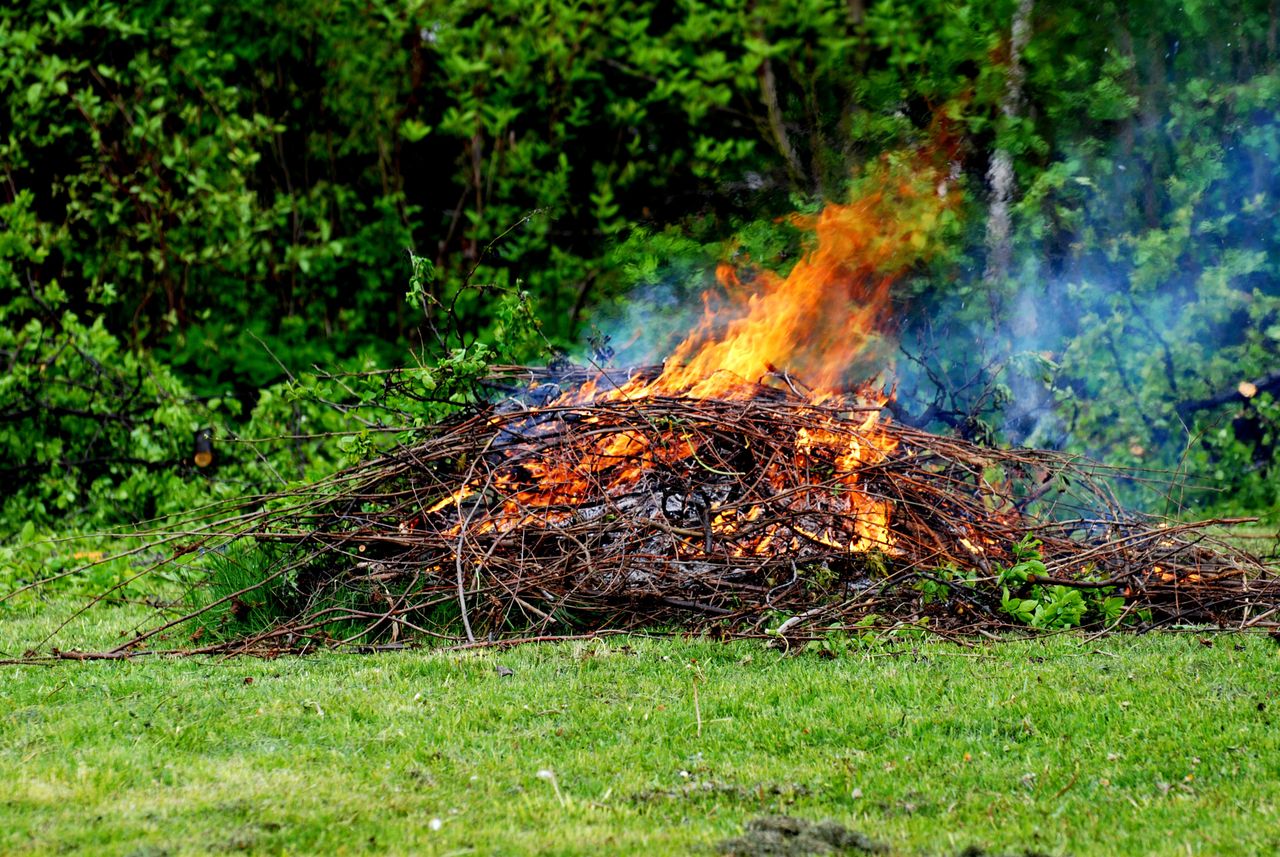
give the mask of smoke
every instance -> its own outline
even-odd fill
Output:
[[[1028,187],[1013,220],[1015,268],[1008,279],[985,290],[978,285],[983,254],[975,245],[967,267],[913,308],[903,320],[901,342],[905,358],[896,368],[904,413],[961,428],[966,417],[976,417],[998,442],[1070,450],[1126,467],[1189,471],[1192,478],[1232,490],[1233,469],[1215,463],[1241,430],[1255,431],[1248,443],[1266,442],[1266,427],[1249,429],[1252,403],[1232,390],[1250,390],[1280,367],[1280,287],[1272,260],[1280,256],[1280,236],[1270,212],[1280,188],[1280,127],[1273,111],[1248,110],[1248,121],[1207,122],[1177,102],[1163,121],[1153,122],[1137,138],[1063,148],[1045,172],[1057,184],[1048,194],[1042,187]],[[1235,401],[1216,410],[1200,403]]]
[[[1022,182],[1007,201],[1009,269],[992,278],[988,235],[981,229],[992,201],[985,168],[970,164],[966,239],[943,258],[917,267],[912,282],[900,283],[895,301],[902,309],[895,326],[901,350],[884,375],[897,389],[900,417],[1001,443],[1069,450],[1132,468],[1190,468],[1195,476],[1214,476],[1219,447],[1232,441],[1232,420],[1251,419],[1249,397],[1229,395],[1238,388],[1267,395],[1268,386],[1256,383],[1280,373],[1280,231],[1272,214],[1280,191],[1280,128],[1275,107],[1280,77],[1266,69],[1243,81],[1190,79],[1165,85],[1159,98],[1146,98],[1114,123],[1115,139],[1057,140],[1043,162],[1019,173]],[[713,260],[688,257],[670,259],[624,301],[596,314],[594,326],[615,351],[615,366],[659,362],[696,325],[704,310],[698,296],[713,286]],[[1235,402],[1216,411],[1200,403]]]
[[[585,338],[573,356],[580,361],[623,367],[650,365],[662,363],[698,323],[704,313],[700,296],[716,285],[710,264],[699,267],[680,263],[658,273],[655,279],[638,284],[621,300],[610,302],[594,313]]]

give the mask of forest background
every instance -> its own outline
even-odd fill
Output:
[[[898,388],[898,418],[996,443],[1036,445],[1084,453],[1130,471],[1179,470],[1191,489],[1133,498],[1158,512],[1248,512],[1275,523],[1280,509],[1280,223],[1275,216],[1280,160],[1280,3],[829,0],[574,3],[562,0],[63,3],[32,0],[0,9],[0,587],[81,561],[55,546],[31,550],[46,535],[104,530],[320,476],[465,402],[468,381],[495,363],[610,355],[616,363],[659,360],[723,262],[783,270],[805,251],[807,236],[785,216],[846,199],[865,164],[928,144],[945,127],[960,204],[942,225],[936,247],[895,287],[894,353],[880,375]],[[192,463],[193,436],[213,429],[215,465]]]

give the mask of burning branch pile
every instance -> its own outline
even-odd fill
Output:
[[[197,626],[197,650],[271,651],[320,644],[383,644],[416,635],[467,641],[660,626],[804,639],[831,632],[922,623],[937,631],[1037,626],[1257,622],[1280,600],[1280,582],[1255,560],[1209,537],[1209,524],[1169,523],[1127,514],[1115,500],[1097,466],[1050,452],[990,449],[896,424],[883,416],[890,395],[857,380],[890,318],[889,284],[923,255],[958,194],[948,193],[949,169],[933,154],[915,165],[885,161],[859,198],[804,221],[817,240],[789,272],[720,270],[721,291],[707,297],[704,318],[662,366],[625,373],[510,369],[497,375],[489,402],[424,431],[415,442],[213,529],[221,539],[251,540],[264,561],[248,579],[207,596],[197,609],[120,647],[126,653],[164,630]]]
[[[438,427],[423,441],[309,489],[304,500],[260,519],[237,535],[274,547],[272,570],[253,587],[204,605],[225,622],[270,598],[280,619],[251,635],[208,648],[265,651],[323,643],[373,644],[424,635],[466,640],[555,636],[605,628],[681,627],[749,637],[778,631],[799,640],[837,630],[925,623],[931,630],[960,632],[1022,624],[1007,606],[1036,590],[1107,592],[1125,607],[1112,617],[1082,612],[1071,624],[1142,623],[1242,624],[1280,597],[1280,583],[1254,560],[1208,537],[1209,524],[1172,524],[1125,514],[1089,465],[1052,453],[984,448],[881,420],[882,400],[868,393],[818,401],[797,386],[738,388],[733,398],[633,395],[651,382],[641,373],[602,393],[602,377],[568,391],[546,371],[526,373],[520,395]],[[1037,539],[1042,562],[1019,576],[1017,548]]]

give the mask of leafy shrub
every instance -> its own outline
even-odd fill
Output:
[[[1049,630],[1080,627],[1090,619],[1112,625],[1123,617],[1124,598],[1113,595],[1114,587],[1083,589],[1058,584],[1046,585],[1035,581],[1048,579],[1047,569],[1042,558],[1039,541],[1027,536],[1013,548],[1015,564],[999,571],[996,583],[1002,587],[1001,609],[1017,622],[1036,628]],[[1021,590],[1023,597],[1011,595],[1010,588]]]

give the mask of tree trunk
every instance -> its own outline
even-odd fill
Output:
[[[769,127],[775,146],[785,161],[794,186],[803,189],[807,184],[805,174],[798,155],[789,138],[778,97],[776,81],[770,58],[766,56],[757,70],[762,98],[767,114]],[[764,35],[760,34],[759,38],[764,41]]]
[[[985,278],[990,283],[995,283],[1008,277],[1012,256],[1011,239],[1010,204],[1014,193],[1015,183],[1012,155],[1007,148],[999,147],[992,157],[987,176],[991,197],[991,205],[987,221],[986,236],[988,255]],[[1001,112],[1006,120],[1016,119],[1020,114],[1025,73],[1021,63],[1021,56],[1030,38],[1030,22],[1035,0],[1019,0],[1012,19],[1008,70],[1004,97],[1001,103]]]

